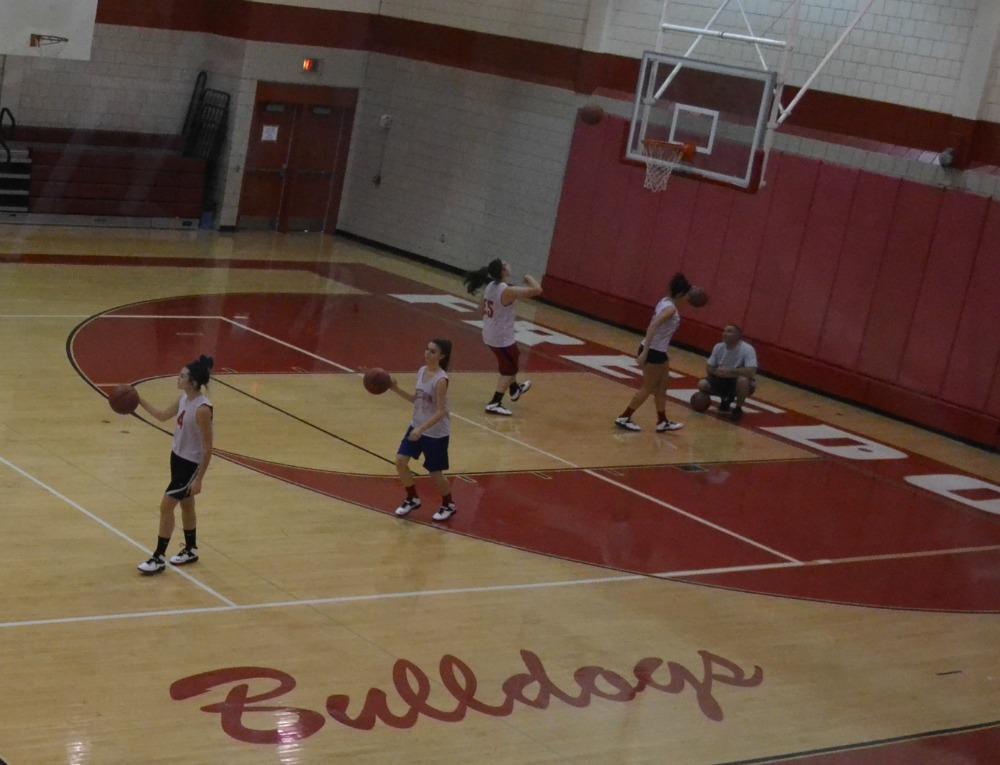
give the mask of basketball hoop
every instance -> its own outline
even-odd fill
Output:
[[[31,33],[29,37],[29,48],[37,48],[39,57],[59,56],[62,52],[66,43],[70,40],[64,36]]]
[[[656,161],[647,161],[644,188],[654,192],[663,192],[667,187],[671,176],[676,166],[682,162],[690,162],[696,154],[696,146],[691,143],[678,144],[655,139],[644,139],[642,143],[644,156]]]
[[[32,33],[29,37],[29,47],[39,47],[64,43],[68,42],[68,38],[62,36]]]

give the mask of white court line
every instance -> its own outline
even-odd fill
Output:
[[[176,315],[172,314],[166,315],[142,314],[100,314],[93,317],[94,320],[105,319],[188,319],[192,320],[197,319],[203,319],[226,320],[225,317],[213,315]]]
[[[410,591],[364,595],[353,595],[314,599],[268,602],[227,607],[209,607],[137,612],[5,622],[0,622],[0,629],[84,622],[93,622],[189,615],[208,613],[247,611],[292,607],[328,605],[359,602],[435,596],[566,587],[615,582],[628,582],[650,578],[644,575],[620,575],[616,576],[573,580],[447,589]]]
[[[147,547],[141,544],[99,517],[10,461],[0,456],[0,462],[53,495],[114,534],[146,553],[149,551]],[[168,566],[168,570],[173,571],[231,608],[235,608],[236,604],[232,601],[180,568]]]
[[[503,438],[598,479],[713,529],[788,561],[799,563],[797,559],[783,553],[736,532],[732,531],[673,505],[606,476],[592,469],[585,469],[578,465],[556,455],[453,412],[454,417],[474,426]],[[240,323],[221,316],[227,322],[315,359],[350,373],[357,373],[350,368]]]
[[[271,602],[241,605],[119,613],[20,621],[0,622],[0,629],[61,624],[94,622],[245,611],[253,611],[278,608],[333,605],[372,601],[510,591],[517,591],[647,580],[654,578],[672,578],[684,576],[699,576],[781,568],[803,568],[881,560],[901,559],[998,550],[1000,545],[992,545],[905,553],[851,557],[800,562],[790,562],[666,572],[648,575],[631,574],[585,579],[444,589],[410,591]]]
[[[808,561],[762,564],[681,571],[662,572],[650,575],[659,578],[671,578],[687,576],[696,576],[766,570],[773,569],[814,567],[852,563],[915,558],[998,550],[1000,550],[1000,545],[977,546],[920,551],[904,553],[892,553],[863,556],[854,556],[831,559],[819,559]]]
[[[228,320],[224,317],[212,315],[154,315],[132,314],[100,314],[96,315],[84,314],[0,314],[0,319],[22,319],[65,318],[89,318],[94,320],[103,319],[205,319]]]
[[[225,317],[218,317],[235,326],[265,338],[288,348],[335,367],[349,373],[356,373],[355,370],[315,354],[268,334],[252,328],[244,324]]]

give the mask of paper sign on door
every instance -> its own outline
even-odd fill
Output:
[[[262,131],[262,136],[261,140],[264,142],[276,142],[278,138],[279,126],[277,125],[264,125]]]

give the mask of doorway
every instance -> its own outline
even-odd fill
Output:
[[[319,231],[333,233],[336,228],[357,98],[357,90],[317,86],[304,86],[260,82],[258,86],[246,159],[238,222],[240,228],[286,231]]]

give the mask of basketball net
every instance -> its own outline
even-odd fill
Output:
[[[692,143],[676,144],[665,141],[653,139],[644,139],[642,143],[644,156],[670,164],[662,164],[658,162],[646,162],[646,174],[644,182],[644,188],[653,192],[663,192],[667,187],[671,176],[677,164],[683,161],[689,161],[694,156],[696,149]]]

